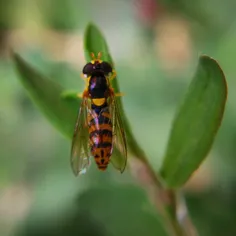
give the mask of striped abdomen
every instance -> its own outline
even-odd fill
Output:
[[[112,153],[112,128],[111,115],[110,115],[108,107],[104,107],[98,115],[90,115],[89,118],[89,130],[90,144],[91,152],[94,157],[99,169],[101,170],[105,170],[106,169],[108,164],[109,164],[110,157]]]

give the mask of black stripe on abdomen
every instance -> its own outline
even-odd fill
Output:
[[[99,107],[94,105],[95,107],[100,109],[98,113],[95,109],[94,107],[93,110],[99,115],[95,118],[91,118],[91,120],[89,122],[90,125],[93,125],[98,123],[99,124],[111,124],[111,116],[109,110],[109,109],[106,104],[106,107]]]
[[[112,131],[110,130],[96,130],[94,131],[89,134],[89,138],[91,139],[96,135],[100,135],[98,136],[104,135],[108,135],[106,136],[112,137],[113,135],[112,136]]]
[[[112,143],[108,142],[103,142],[105,143],[93,144],[94,145],[90,148],[94,149],[92,148],[103,148],[112,147]]]
[[[98,123],[99,124],[111,124],[111,119],[109,119],[109,118],[102,115],[101,115],[97,118],[92,118],[89,122],[90,127],[92,125],[94,125]]]

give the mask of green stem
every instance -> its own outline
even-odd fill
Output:
[[[141,185],[145,187],[150,199],[157,208],[159,212],[162,216],[168,232],[172,236],[196,236],[198,235],[196,230],[190,219],[185,202],[183,198],[179,193],[177,195],[176,191],[165,188],[159,178],[148,163],[147,159],[143,156],[144,157],[133,158],[130,162],[131,171],[134,175],[139,181]]]

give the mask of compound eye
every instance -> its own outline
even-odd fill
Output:
[[[88,75],[92,73],[94,69],[94,65],[92,63],[88,63],[84,66],[83,70],[83,74],[84,74]]]
[[[103,62],[99,65],[101,65],[101,69],[103,70],[105,74],[108,74],[112,72],[112,68],[110,64],[107,62]]]

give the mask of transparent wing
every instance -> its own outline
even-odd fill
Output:
[[[115,97],[113,95],[111,98],[110,107],[110,111],[112,116],[113,128],[113,144],[115,148],[113,154],[111,158],[111,162],[116,169],[120,170],[121,174],[125,169],[127,161],[127,145],[126,138],[123,125],[122,119],[120,114],[119,105]]]
[[[87,117],[88,109],[87,100],[88,99],[84,98],[81,103],[81,104],[78,116],[76,123],[72,142],[71,153],[71,166],[74,173],[76,175],[85,173],[88,168],[90,164],[90,154],[89,143],[88,122],[88,115]]]

